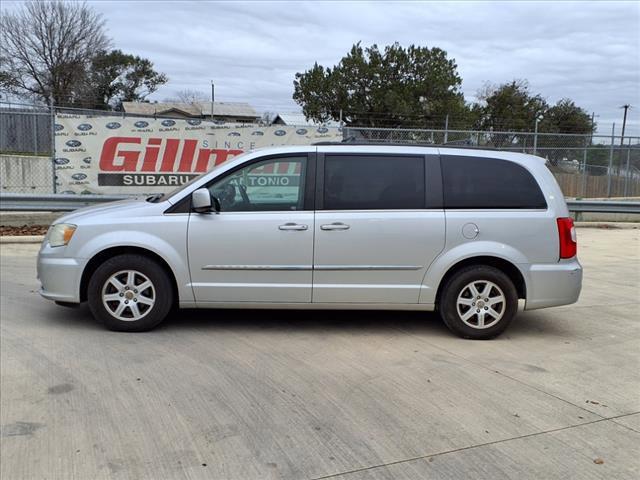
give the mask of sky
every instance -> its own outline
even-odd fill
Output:
[[[294,74],[309,69],[316,61],[323,66],[334,66],[354,43],[386,45],[395,42],[442,48],[456,61],[466,99],[471,102],[485,83],[499,84],[516,79],[528,79],[532,93],[539,93],[552,104],[567,96],[589,112],[595,112],[600,133],[610,133],[612,121],[622,126],[622,104],[631,104],[626,134],[640,135],[640,2],[505,2],[422,2],[344,1],[308,2],[286,1],[224,2],[90,1],[91,5],[103,14],[115,47],[151,59],[158,70],[167,74],[170,81],[149,98],[161,101],[184,89],[199,90],[209,95],[211,79],[216,83],[216,101],[248,101],[260,111],[300,111],[292,98]]]

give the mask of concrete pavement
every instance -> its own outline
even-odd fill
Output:
[[[87,308],[65,309],[38,297],[35,275],[36,244],[1,245],[0,325],[1,395],[0,422],[2,426],[0,474],[1,479],[272,479],[302,479],[533,478],[638,478],[640,471],[640,325],[638,310],[640,286],[640,230],[580,229],[579,254],[586,271],[581,301],[573,306],[521,313],[503,337],[487,342],[465,341],[451,335],[433,314],[403,312],[181,311],[153,333],[127,334],[105,331],[91,318]]]

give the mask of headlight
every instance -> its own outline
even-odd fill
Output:
[[[66,246],[71,239],[77,227],[76,225],[70,224],[56,224],[51,227],[49,231],[48,236],[49,245],[52,247]]]

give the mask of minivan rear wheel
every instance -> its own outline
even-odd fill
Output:
[[[96,269],[89,282],[87,295],[90,309],[95,317],[111,330],[134,332],[152,329],[165,319],[173,304],[173,289],[167,274],[157,262],[145,256],[133,254],[125,254],[116,256],[106,261]]]
[[[440,315],[447,327],[461,337],[473,339],[488,339],[493,338],[502,333],[508,326],[517,312],[518,302],[518,295],[514,284],[505,273],[494,267],[483,265],[476,265],[463,268],[450,277],[444,286],[439,304]]]

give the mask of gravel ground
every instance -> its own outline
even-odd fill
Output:
[[[0,236],[21,236],[42,235],[46,234],[49,226],[39,225],[35,225],[29,226],[26,225],[22,226],[0,226]]]

